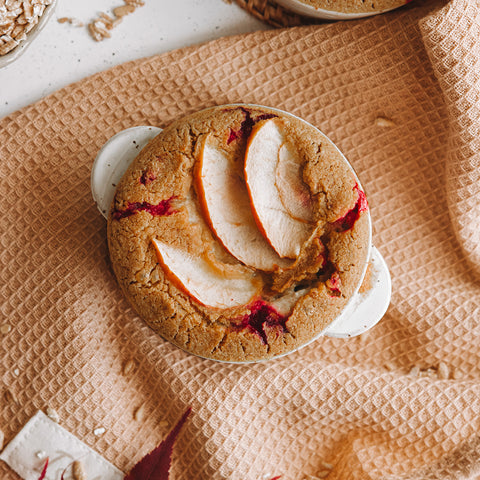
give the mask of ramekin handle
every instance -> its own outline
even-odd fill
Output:
[[[389,271],[384,259],[378,250],[373,245],[372,247],[370,260],[371,264],[371,288],[363,293],[358,292],[344,311],[340,316],[324,333],[325,336],[340,338],[350,338],[361,334],[369,330],[379,322],[386,312],[390,302],[391,296],[391,279]]]
[[[150,126],[137,126],[121,131],[109,139],[99,151],[93,163],[91,174],[91,189],[93,198],[101,214],[106,218],[115,192],[116,186],[132,161],[149,141],[160,133],[162,129]]]

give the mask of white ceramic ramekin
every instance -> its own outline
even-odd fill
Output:
[[[369,210],[369,241],[370,249],[363,270],[362,279],[358,284],[356,291],[341,313],[328,327],[309,342],[310,343],[322,336],[328,336],[342,338],[349,338],[364,333],[378,323],[385,313],[390,302],[391,292],[391,279],[386,263],[378,250],[371,243],[371,220]],[[99,152],[92,166],[91,179],[91,188],[93,197],[100,212],[106,219],[115,191],[115,187],[130,164],[148,142],[161,132],[160,128],[149,126],[138,126],[121,131],[108,140]],[[369,263],[371,272],[371,288],[361,294],[359,290]],[[346,158],[337,148],[344,160],[351,170],[361,188],[357,175]],[[306,121],[289,113],[269,107],[264,107],[296,118],[308,124]],[[260,107],[257,105],[237,104],[228,106]],[[251,362],[232,362],[236,363],[253,363]]]

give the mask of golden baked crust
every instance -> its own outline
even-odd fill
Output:
[[[292,351],[308,342],[320,333],[336,318],[360,284],[369,249],[370,227],[365,198],[351,170],[333,144],[317,130],[295,117],[264,107],[240,106],[220,106],[201,111],[178,120],[167,127],[142,150],[118,184],[108,219],[108,243],[113,268],[122,290],[140,316],[161,336],[183,349],[200,356],[227,361],[255,361],[269,358]],[[310,239],[305,242],[298,257],[290,266],[270,272],[250,270],[262,287],[262,295],[247,306],[223,309],[205,307],[170,281],[159,261],[152,242],[154,238],[175,246],[192,255],[210,255],[219,268],[234,272],[247,268],[225,250],[202,217],[194,179],[201,141],[206,134],[236,162],[243,162],[248,137],[254,125],[274,117],[280,118],[289,137],[300,153],[303,169],[303,180],[308,187],[314,201],[315,221]],[[294,305],[289,315],[281,315],[272,305],[272,301],[292,299]]]

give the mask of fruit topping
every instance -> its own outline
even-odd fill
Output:
[[[358,197],[354,207],[351,209],[342,217],[333,222],[333,229],[338,232],[344,232],[350,230],[354,225],[360,216],[361,212],[368,210],[368,205],[366,197],[364,192],[359,188],[357,183],[354,188],[358,193]]]
[[[159,204],[151,204],[147,202],[137,202],[129,203],[127,207],[123,209],[119,210],[115,210],[112,214],[112,218],[115,220],[119,220],[133,215],[141,211],[145,211],[153,216],[168,216],[178,212],[172,208],[172,201],[178,197],[173,196],[166,200],[162,200]]]
[[[253,274],[244,267],[243,274],[232,275],[215,268],[209,260],[202,255],[194,255],[181,248],[153,239],[152,241],[156,249],[158,259],[167,277],[179,288],[185,293],[203,305],[214,308],[229,308],[248,304],[258,292],[259,286]]]
[[[258,335],[264,345],[268,344],[267,331],[275,329],[280,333],[285,333],[288,331],[286,327],[287,316],[281,314],[271,305],[262,300],[257,300],[249,307],[250,313],[246,314],[241,320],[239,324],[235,325],[235,328],[240,329],[246,329]]]
[[[200,150],[198,165],[195,175],[198,195],[203,214],[211,228],[226,250],[243,263],[249,266],[266,271],[271,271],[277,266],[287,266],[291,261],[280,258],[258,229],[250,207],[250,200],[241,170],[236,169],[224,151],[214,146],[211,137],[207,135],[203,140]]]
[[[310,236],[312,232],[312,225],[295,217],[299,216],[311,218],[311,202],[304,202],[304,195],[308,195],[302,187],[299,194],[294,193],[286,194],[288,184],[292,192],[298,191],[301,179],[297,178],[300,174],[300,169],[295,169],[287,175],[288,169],[281,164],[288,165],[298,163],[297,154],[293,148],[287,144],[285,129],[282,121],[278,119],[271,119],[254,128],[248,141],[245,159],[245,179],[250,198],[253,211],[258,227],[280,257],[293,258],[297,257],[303,244]],[[282,179],[281,183],[277,179],[278,175]],[[284,204],[290,204],[288,210]],[[292,212],[296,212],[296,216],[292,216]],[[279,161],[280,156],[283,160]]]

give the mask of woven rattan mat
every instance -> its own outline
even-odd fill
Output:
[[[238,5],[259,19],[275,27],[287,27],[320,23],[322,22],[309,17],[297,15],[272,1],[268,0],[235,0]]]

